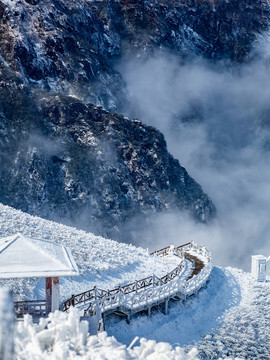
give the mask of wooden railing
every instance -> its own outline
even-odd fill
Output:
[[[46,315],[47,311],[46,310],[46,301],[44,300],[36,300],[34,301],[18,301],[14,303],[14,306],[15,312],[17,316],[26,314],[35,315]]]
[[[71,298],[70,298],[63,302],[61,306],[61,310],[64,311],[68,310],[71,306],[75,306],[79,304],[84,303],[87,301],[94,299],[96,299],[96,288],[94,288],[92,289],[81,293],[76,295],[72,295]]]
[[[133,293],[135,294],[137,293],[142,294],[141,290],[145,290],[150,288],[157,287],[167,284],[178,276],[183,268],[183,264],[179,264],[176,268],[169,273],[160,278],[154,275],[144,279],[125,286],[121,288],[122,287],[109,291],[108,291],[106,295],[95,299],[89,303],[86,309],[83,310],[85,315],[92,310],[93,304],[94,302],[106,300],[110,299],[113,303],[119,296],[125,295],[129,295]],[[121,291],[124,287],[126,291]]]
[[[180,264],[173,270],[169,273],[160,278],[154,275],[148,277],[134,282],[123,286],[118,287],[108,291],[99,289],[95,287],[88,291],[77,295],[73,295],[67,300],[62,303],[61,310],[65,311],[69,309],[71,306],[75,306],[88,301],[100,299],[116,295],[120,293],[124,294],[128,294],[132,293],[137,292],[148,287],[155,286],[159,286],[165,284],[173,279],[179,275],[183,266]]]
[[[167,256],[169,255],[171,251],[176,252],[180,252],[186,247],[190,246],[192,243],[193,242],[188,242],[188,243],[181,245],[177,247],[172,246],[168,246],[150,253],[150,255],[156,255],[160,257]]]
[[[154,286],[145,288],[144,291],[139,291],[138,293],[128,294],[124,294],[120,293],[113,296],[106,296],[102,298],[91,301],[88,306],[84,311],[85,316],[90,313],[98,310],[102,313],[109,311],[121,311],[124,313],[134,313],[140,311],[167,300],[176,296],[183,300],[199,291],[199,289],[205,285],[212,270],[211,261],[204,263],[205,265],[197,275],[193,277],[183,278],[180,282],[178,278],[174,281],[168,281],[158,286]]]
[[[126,295],[129,294],[134,293],[152,286],[160,286],[165,284],[177,277],[180,273],[184,265],[180,264],[174,269],[169,273],[160,278],[154,275],[131,283],[123,286],[118,287],[108,291],[99,289],[95,287],[92,289],[82,293],[74,295],[70,298],[63,302],[61,306],[61,310],[66,311],[72,306],[75,306],[80,304],[85,303],[90,301],[91,306],[92,301],[116,295],[121,293]],[[193,246],[192,241],[183,245],[176,247],[172,246],[168,246],[162,249],[153,252],[149,255],[162,257],[170,255],[176,255],[183,259],[185,250],[186,250]]]
[[[84,311],[85,315],[99,309],[103,312],[118,307],[127,308],[130,310],[144,305],[144,303],[149,304],[157,300],[161,300],[177,293],[182,294],[182,296],[189,296],[203,286],[209,276],[211,269],[211,253],[204,247],[190,242],[177,247],[169,246],[151,253],[152,256],[157,256],[161,257],[171,255],[177,255],[181,260],[180,264],[170,272],[160,278],[155,275],[150,276],[123,286],[108,290],[99,289],[95,287],[89,290],[72,296],[61,304],[60,310],[67,311],[70,307],[85,304]],[[48,313],[45,300],[37,300],[35,301],[21,301],[15,302],[15,311],[17,316],[27,314],[42,316]],[[193,263],[193,271],[186,276],[180,281],[172,281],[178,277],[181,279],[181,274],[186,273],[186,262],[184,262],[184,257]],[[203,261],[197,257],[202,257]]]

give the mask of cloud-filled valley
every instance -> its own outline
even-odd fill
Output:
[[[270,111],[269,64],[267,60],[269,46],[266,40],[260,47],[260,54],[256,53],[256,59],[248,64],[236,65],[225,61],[213,63],[199,58],[184,63],[177,57],[162,51],[147,59],[133,59],[127,58],[117,65],[126,82],[130,104],[124,111],[130,115],[136,116],[146,123],[155,127],[164,133],[169,150],[201,185],[217,207],[217,220],[207,225],[196,223],[186,215],[172,212],[158,215],[140,230],[143,243],[147,240],[150,247],[167,244],[169,238],[175,243],[193,240],[204,243],[212,249],[216,263],[220,265],[231,265],[249,269],[251,254],[259,253],[270,254],[270,236],[269,215],[270,193],[269,184],[270,178],[269,127]]]

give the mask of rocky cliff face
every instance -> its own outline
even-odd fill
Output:
[[[84,228],[118,238],[121,226],[135,216],[165,210],[188,210],[198,221],[207,222],[215,215],[215,207],[199,186],[167,151],[163,135],[153,128],[145,126],[139,121],[126,118],[114,112],[122,108],[127,99],[124,82],[120,73],[115,70],[115,63],[124,53],[133,56],[147,56],[156,50],[165,48],[177,54],[186,61],[196,53],[211,59],[228,58],[239,63],[247,59],[254,38],[268,26],[269,6],[264,0],[196,1],[141,1],[111,0],[107,1],[63,0],[1,0],[0,5],[0,68],[1,72],[0,135],[0,201],[31,213],[50,218],[77,223]]]
[[[169,209],[189,211],[197,220],[204,222],[212,218],[215,212],[214,206],[199,186],[167,151],[163,135],[152,127],[144,126],[140,121],[129,119],[115,113],[105,111],[99,106],[84,103],[74,98],[60,95],[49,95],[42,92],[32,92],[20,82],[10,78],[8,82],[2,83],[0,94],[2,101],[0,105],[1,115],[0,142],[1,152],[0,175],[0,201],[33,214],[37,214],[46,218],[73,223],[81,227],[114,237],[119,238],[122,226],[133,217],[143,214],[152,214],[157,211]]]
[[[165,0],[108,0],[96,1],[74,0],[1,0],[0,5],[0,43],[2,59],[12,70],[17,71],[25,82],[30,82],[32,86],[45,88],[55,92],[60,91],[66,94],[75,94],[85,101],[100,104],[109,110],[115,110],[121,108],[125,99],[124,84],[120,74],[114,70],[114,62],[124,54],[135,56],[147,55],[161,48],[167,48],[185,58],[198,54],[211,59],[228,58],[240,62],[246,59],[256,36],[268,26],[269,6],[265,0],[229,0],[206,1],[184,0],[179,1]]]

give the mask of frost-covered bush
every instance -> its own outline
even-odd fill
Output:
[[[24,317],[24,321],[18,324],[15,339],[15,350],[19,359],[42,359],[73,359],[77,356],[83,354],[87,342],[88,330],[88,323],[85,321],[80,321],[79,313],[77,309],[71,309],[70,313],[68,314],[61,312],[50,313],[48,318],[41,318],[39,324],[33,324],[31,316],[27,315]]]
[[[118,342],[114,337],[108,336],[106,332],[102,332],[95,336],[88,335],[88,321],[80,321],[80,315],[78,310],[73,308],[69,314],[59,312],[51,313],[47,319],[41,319],[40,324],[33,324],[30,316],[25,316],[23,321],[17,325],[15,340],[15,344],[16,360],[23,360],[100,360],[112,359],[123,360],[121,359],[155,360],[159,359],[166,360],[194,360],[198,359],[196,349],[192,349],[188,354],[180,347],[172,348],[170,344],[166,343],[157,343],[156,341],[141,339],[136,347],[136,340],[128,347]]]
[[[14,311],[12,298],[10,292],[6,288],[1,288],[0,291],[0,360],[8,360],[12,357],[13,351],[13,344],[14,322],[15,318],[14,317]]]

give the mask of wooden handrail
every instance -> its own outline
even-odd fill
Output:
[[[24,301],[18,301],[14,303],[14,308],[17,315],[32,314],[37,314],[41,315],[42,314],[46,314],[46,300],[26,300]]]
[[[70,298],[63,302],[61,307],[63,311],[67,311],[70,307],[79,304],[86,302],[84,301],[101,299],[118,294],[121,292],[125,294],[129,294],[150,286],[153,286],[154,282],[159,282],[159,284],[164,284],[174,279],[179,273],[181,269],[181,265],[178,265],[175,269],[161,278],[151,276],[119,287],[111,290],[106,291],[101,289],[96,288],[74,295]],[[157,255],[165,253],[167,256],[171,247],[170,245],[159,250],[150,253],[150,255]],[[192,241],[174,248],[178,250],[184,247],[188,246],[192,244]],[[95,292],[95,296],[85,296],[91,292]],[[97,294],[100,293],[101,295]]]
[[[160,278],[155,275],[138,281],[139,282],[144,282],[144,285],[139,288],[136,289],[138,290],[143,289],[150,287],[150,288],[155,284],[160,286],[166,284],[174,279],[180,272],[183,266],[184,265],[180,264],[174,269],[169,273],[168,273],[161,278]],[[109,298],[113,295],[117,295],[117,293],[114,294],[109,294],[106,296],[98,298],[100,299],[95,299],[94,301],[89,303],[88,307],[84,310],[84,314],[86,314],[88,310],[92,307],[93,302],[96,300],[100,300],[104,299]],[[136,291],[136,290],[133,290],[128,292],[118,291],[118,293],[122,292],[126,295]],[[147,285],[146,280],[150,280],[148,284]],[[136,282],[131,284],[131,285],[136,284]]]
[[[186,243],[175,248],[178,249],[179,249],[192,244],[192,242],[187,242],[189,243]]]
[[[171,247],[169,246],[163,248],[162,249],[156,250],[155,251],[150,253],[150,255],[153,255],[158,253],[163,252]]]
[[[29,304],[34,303],[44,303],[47,301],[45,300],[20,300],[22,301],[18,301],[14,302],[15,306],[17,303],[18,305],[21,304],[26,304],[31,303]]]
[[[161,249],[157,250],[154,250],[156,251],[150,253],[150,255],[154,255],[167,252],[167,250],[169,251],[171,247],[172,246],[168,246]],[[189,243],[186,243],[175,248],[176,249],[180,249],[187,246],[192,244],[192,242],[187,242]]]

